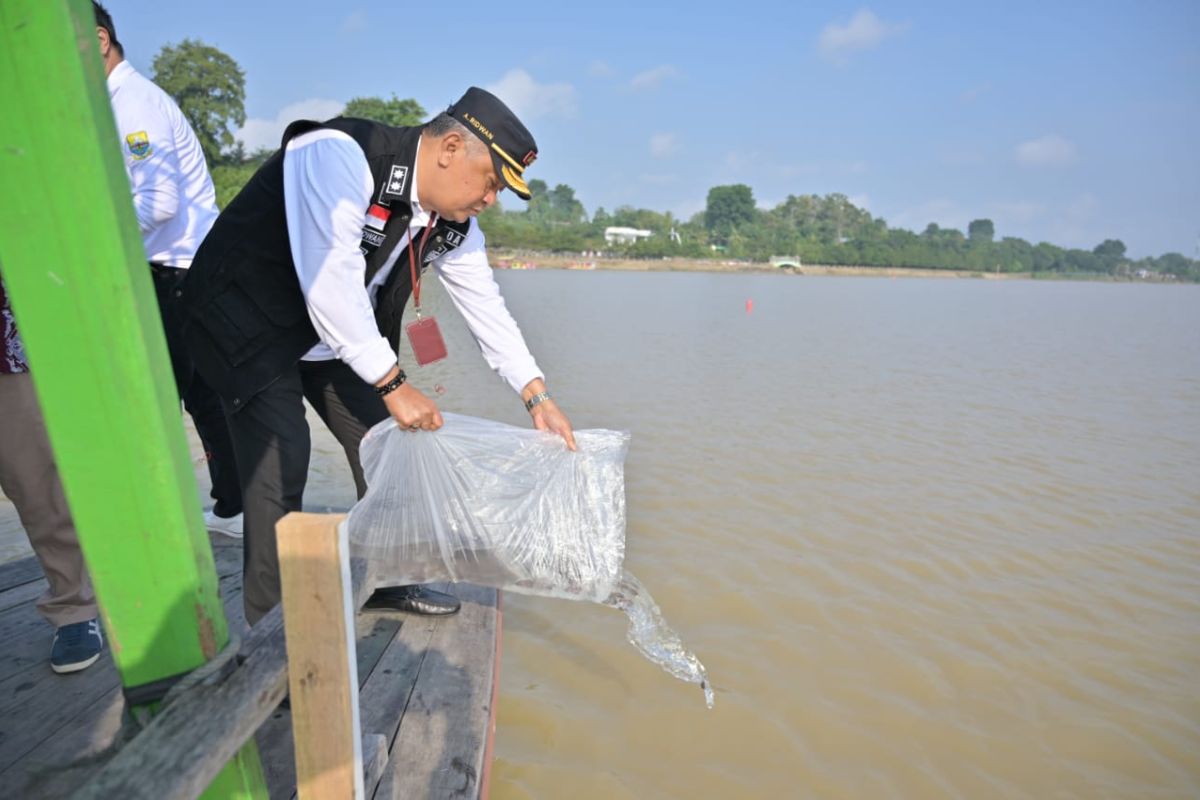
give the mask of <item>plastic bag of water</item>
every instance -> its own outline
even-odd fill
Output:
[[[390,418],[370,429],[359,449],[368,492],[350,511],[346,524],[355,554],[370,560],[381,583],[394,585],[443,581],[464,581],[519,593],[597,602],[619,609],[630,618],[629,640],[646,656],[674,676],[703,686],[709,708],[713,697],[703,667],[666,625],[648,592],[623,567],[625,544],[624,462],[631,437],[624,431],[576,430],[577,453],[568,450],[558,435],[446,412],[443,427],[435,432],[408,432]]]

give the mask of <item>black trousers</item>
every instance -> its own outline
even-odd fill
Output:
[[[244,502],[244,604],[247,621],[253,625],[281,600],[279,567],[274,525],[288,512],[301,510],[311,454],[311,439],[303,402],[306,398],[344,449],[360,499],[366,488],[359,457],[359,444],[368,429],[390,416],[382,399],[341,360],[299,362],[237,410],[226,407],[241,479]]]
[[[224,411],[219,397],[194,368],[181,331],[182,317],[174,307],[178,288],[186,276],[187,270],[151,263],[151,272],[178,393],[194,424],[205,451],[215,513],[222,517],[230,517],[242,512],[243,505],[233,446]]]

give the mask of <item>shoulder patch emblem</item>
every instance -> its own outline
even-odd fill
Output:
[[[128,150],[133,159],[141,161],[153,153],[150,144],[148,135],[146,131],[139,131],[134,133],[128,134],[125,138]]]
[[[390,173],[388,177],[381,188],[379,198],[379,202],[387,202],[389,198],[403,198],[408,174],[408,167],[404,165],[393,164],[390,169]]]

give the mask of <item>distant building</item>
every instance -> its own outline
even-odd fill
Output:
[[[604,233],[605,239],[608,244],[613,245],[619,244],[622,245],[633,244],[642,239],[651,237],[654,233],[650,230],[638,229],[627,227],[606,227]]]

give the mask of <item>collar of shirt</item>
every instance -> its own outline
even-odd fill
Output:
[[[422,228],[428,223],[431,214],[423,209],[418,199],[417,187],[418,183],[418,166],[421,143],[419,138],[414,156],[411,179],[410,200],[412,215],[409,225],[410,230]]]
[[[109,92],[111,98],[128,78],[137,72],[128,61],[122,60],[111,72],[107,78],[107,84]]]

